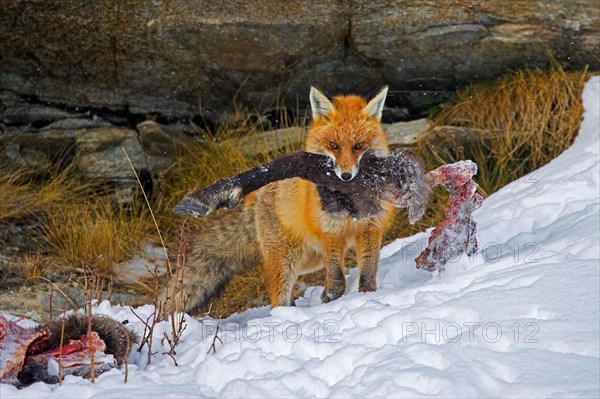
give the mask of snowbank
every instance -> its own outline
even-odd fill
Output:
[[[212,342],[217,322],[211,319],[190,320],[177,353],[177,368],[169,357],[157,353],[147,368],[145,354],[132,353],[128,384],[123,383],[123,370],[113,370],[100,376],[95,384],[77,377],[67,377],[62,386],[38,383],[20,391],[10,385],[0,385],[1,398],[36,397],[191,397],[214,396],[237,397],[327,396],[364,397],[380,396],[541,397],[599,397],[600,221],[599,197],[600,77],[590,79],[584,91],[585,113],[580,132],[572,147],[546,166],[490,196],[476,214],[481,252],[472,257],[455,259],[441,276],[415,269],[414,258],[426,246],[427,232],[397,241],[383,249],[377,293],[357,294],[357,271],[350,272],[347,295],[329,304],[319,304],[320,287],[309,288],[296,307],[253,309],[222,321],[216,354],[207,352]],[[143,330],[129,309],[104,302],[96,309]],[[154,348],[161,352],[160,336],[169,328],[164,322],[156,328]],[[152,313],[151,307],[147,306],[135,310],[143,316]]]

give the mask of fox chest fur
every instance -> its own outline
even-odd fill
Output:
[[[265,219],[276,218],[278,224],[281,229],[281,239],[291,239],[318,250],[318,245],[325,240],[334,240],[347,247],[353,246],[356,236],[370,224],[387,225],[392,216],[393,206],[379,200],[378,207],[372,207],[379,211],[367,218],[363,217],[359,218],[354,212],[359,205],[355,203],[359,198],[349,199],[344,196],[337,197],[331,193],[329,189],[298,178],[294,178],[274,183],[258,191],[255,198],[249,200],[265,203]],[[363,198],[368,201],[368,193]],[[322,196],[326,196],[325,202]],[[277,234],[276,230],[272,231]]]

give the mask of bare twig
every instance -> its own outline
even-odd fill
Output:
[[[125,364],[125,370],[124,383],[127,383],[128,377],[128,361],[130,349],[130,335],[128,334],[126,334],[127,343],[126,350],[124,358]]]
[[[53,293],[54,289],[52,283],[50,286],[51,288],[49,300],[49,320],[52,321],[53,317]]]
[[[112,297],[112,293],[113,285],[112,276],[109,276],[110,279],[107,285],[108,286],[107,291],[107,296],[106,298],[109,302],[110,301]]]
[[[65,326],[66,306],[67,298],[65,297],[63,301],[62,315],[61,326],[61,334],[59,346],[59,359],[58,363],[59,369],[59,385],[62,385],[63,376],[62,363],[62,355],[63,345]]]
[[[102,300],[103,292],[107,277],[109,268],[107,267],[105,267],[104,271],[101,278],[100,279],[100,285],[99,289],[97,293],[97,301],[98,303],[102,302]]]
[[[167,263],[168,265],[168,253],[161,233],[159,228],[153,211],[147,196],[143,188],[143,186],[128,154],[123,146],[122,149],[128,162],[130,165],[135,176],[148,208],[155,226],[158,235],[161,242]]]
[[[146,345],[148,346],[147,365],[150,365],[151,361],[152,351],[152,346],[154,330],[155,327],[158,322],[158,316],[160,313],[160,309],[156,307],[155,308],[153,313],[149,315],[145,322],[130,306],[130,309],[136,318],[141,321],[144,325],[144,330],[140,344],[138,348],[138,352],[141,352],[142,348]],[[150,318],[152,318],[152,322],[150,322]]]
[[[149,328],[149,320],[152,315],[149,316],[145,321],[135,312],[131,306],[130,305],[130,309],[136,318],[142,322],[144,326],[144,330],[142,334],[142,338],[138,347],[138,352],[142,352],[141,351],[148,340],[147,331]]]
[[[178,364],[174,355],[170,352],[163,352],[163,355],[167,355],[171,357],[174,362],[174,365],[177,366],[178,366]]]
[[[95,349],[92,337],[92,305],[91,303],[92,299],[91,292],[88,292],[88,328],[87,332],[88,336],[88,346],[90,353],[90,379],[93,384],[95,381]]]
[[[175,348],[180,341],[181,337],[187,326],[185,316],[185,309],[187,305],[187,295],[184,288],[184,273],[186,261],[185,251],[189,234],[187,226],[187,219],[185,219],[182,225],[177,258],[177,265],[175,273],[167,287],[164,300],[169,306],[169,313],[164,316],[169,319],[171,327],[171,332],[170,336],[165,333],[162,342],[167,341],[170,349],[168,353],[173,359],[177,366],[175,358],[176,352]],[[169,291],[171,291],[171,295],[169,297]],[[172,283],[172,289],[169,289]]]
[[[223,342],[218,335],[219,330],[220,328],[220,324],[218,324],[213,339],[212,343],[207,352],[207,355],[212,350],[214,355],[216,352],[216,343],[217,339],[223,346]]]
[[[183,224],[181,230],[181,236],[178,254],[176,274],[171,287],[171,283],[166,284],[164,303],[158,298],[160,277],[156,263],[153,272],[155,282],[154,305],[154,310],[152,322],[149,322],[149,318],[145,321],[132,311],[137,318],[144,323],[144,335],[138,350],[139,352],[146,343],[148,346],[148,357],[147,364],[150,364],[152,352],[151,348],[154,329],[159,320],[162,320],[165,316],[164,312],[167,304],[169,305],[169,312],[171,327],[171,337],[165,336],[170,348],[168,353],[173,359],[176,365],[175,354],[175,347],[178,343],[186,327],[185,320],[185,310],[187,298],[183,291],[183,273],[185,265],[185,249],[188,234],[186,220]],[[153,221],[163,249],[170,277],[174,274],[170,263],[167,249],[153,211],[145,191],[133,164],[125,149],[122,147],[125,156],[135,176]],[[177,288],[180,288],[180,296],[177,300],[176,293]],[[171,290],[173,295],[168,295]]]
[[[40,276],[36,277],[51,284],[52,288],[56,288],[57,291],[62,294],[64,298],[65,298],[70,302],[72,309],[76,309],[79,308],[78,304],[72,299],[58,286],[55,283],[48,279],[44,277]]]

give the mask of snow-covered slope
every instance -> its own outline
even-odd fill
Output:
[[[207,354],[217,324],[213,319],[190,320],[177,354],[178,367],[167,355],[155,354],[151,366],[145,367],[146,354],[132,353],[128,384],[123,383],[123,370],[113,370],[99,377],[95,385],[76,377],[67,377],[62,386],[36,384],[20,391],[9,385],[0,385],[1,397],[192,397],[209,396],[254,397],[310,396],[395,397],[437,396],[484,397],[599,397],[599,360],[600,212],[599,208],[600,80],[597,76],[587,83],[584,94],[585,115],[579,135],[572,147],[548,165],[492,195],[475,214],[479,229],[480,252],[471,258],[457,258],[443,274],[433,274],[415,269],[414,258],[426,244],[426,232],[402,239],[383,249],[377,293],[358,294],[356,270],[351,271],[347,294],[333,303],[319,304],[320,288],[310,288],[295,307],[254,309],[223,321],[216,353]],[[129,309],[104,302],[97,309],[141,329]],[[160,352],[162,331],[156,331],[154,348]],[[141,314],[151,314],[150,306],[136,310]],[[167,324],[156,327],[167,331]]]

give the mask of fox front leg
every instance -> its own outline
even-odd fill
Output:
[[[379,260],[379,256],[382,238],[382,232],[380,228],[371,224],[357,235],[356,241],[357,259],[359,270],[359,292],[366,292],[375,291],[377,287],[376,278]]]
[[[327,303],[340,297],[344,294],[346,288],[345,277],[343,271],[343,264],[345,252],[344,245],[334,238],[325,241],[322,251],[322,261],[325,267],[326,275],[325,287],[321,297],[323,303]]]

